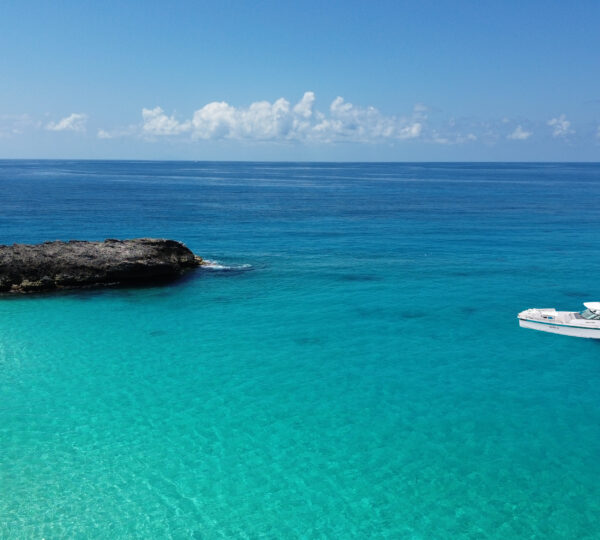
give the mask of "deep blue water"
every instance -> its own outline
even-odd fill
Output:
[[[201,270],[179,283],[156,288],[100,290],[0,299],[0,536],[10,538],[499,538],[600,538],[600,343],[519,329],[515,314],[528,306],[579,310],[583,301],[600,300],[600,164],[370,164],[0,161],[0,243],[151,236],[180,239],[197,253],[230,269]]]

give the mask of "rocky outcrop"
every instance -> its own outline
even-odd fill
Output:
[[[0,292],[33,292],[101,285],[138,284],[147,284],[177,278],[187,270],[202,265],[202,260],[180,242],[162,239],[141,238],[125,240],[108,239],[103,242],[71,241],[67,242],[57,241],[33,245],[20,244],[8,245],[0,245]]]

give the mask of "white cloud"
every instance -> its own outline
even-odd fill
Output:
[[[327,115],[315,109],[315,96],[313,92],[306,92],[298,103],[292,106],[288,100],[281,98],[273,102],[263,101],[254,102],[248,107],[235,107],[225,102],[211,102],[194,112],[191,120],[181,122],[172,116],[167,116],[161,108],[142,109],[142,133],[155,136],[174,136],[189,132],[194,139],[224,139],[268,141],[335,142],[373,142],[382,140],[409,139],[420,137],[422,129],[423,110],[419,108],[420,118],[404,119],[384,115],[372,107],[362,108],[346,102],[339,96],[331,104]]]
[[[518,125],[512,133],[507,136],[508,139],[517,140],[525,140],[529,138],[533,133],[529,131],[524,130],[521,125]]]
[[[235,137],[263,140],[267,140],[293,138],[294,134],[291,130],[293,123],[293,116],[289,102],[282,97],[272,104],[266,101],[252,103],[248,109],[239,110],[237,116],[238,123],[233,133]]]
[[[163,109],[159,107],[155,107],[154,109],[148,109],[144,108],[142,111],[143,125],[143,132],[149,135],[176,135],[190,130],[190,123],[188,122],[181,123],[172,116],[168,116],[164,113]]]
[[[304,118],[311,113],[306,108],[306,103],[299,103],[299,112],[291,111],[290,103],[281,97],[272,104],[266,101],[255,102],[245,109],[238,109],[224,102],[211,102],[195,112],[192,120],[193,130],[192,137],[206,139],[220,139],[224,138],[235,139],[264,140],[282,140],[293,138],[294,116]]]
[[[46,130],[57,131],[67,131],[84,132],[86,128],[87,115],[79,113],[72,113],[72,114],[64,118],[57,122],[51,122],[46,125]]]
[[[565,115],[561,114],[558,118],[553,118],[546,123],[553,128],[553,137],[566,137],[576,132],[570,127],[571,123],[567,120]]]
[[[418,122],[409,123],[400,121],[394,117],[386,117],[373,107],[361,108],[347,102],[341,97],[337,97],[330,106],[330,118],[324,118],[315,126],[315,130],[327,140],[350,140],[364,142],[372,140],[391,139],[406,139],[419,137],[422,125]]]
[[[309,91],[304,94],[302,98],[294,107],[294,112],[300,116],[309,119],[313,114],[313,108],[316,98],[314,93]]]
[[[198,138],[207,139],[218,139],[228,137],[236,125],[236,121],[235,117],[236,113],[235,109],[225,102],[213,102],[204,106],[203,108],[196,111],[193,116],[192,123],[194,131],[193,136]]]

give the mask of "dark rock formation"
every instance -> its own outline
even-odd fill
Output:
[[[143,284],[178,278],[184,271],[202,265],[202,259],[194,254],[183,244],[173,240],[142,238],[140,239],[120,240],[108,239],[103,242],[71,241],[67,242],[57,241],[34,245],[16,244],[9,246],[0,244],[0,292],[32,292],[100,285]]]

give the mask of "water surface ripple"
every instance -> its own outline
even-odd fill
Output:
[[[600,524],[600,343],[518,329],[515,314],[532,306],[579,309],[581,301],[600,300],[597,271],[600,263],[600,164],[354,164],[0,161],[0,243],[148,236],[176,238],[222,267],[200,272],[178,284],[154,288],[100,290],[6,299],[0,302],[0,537],[14,538],[375,538],[448,539],[599,538]]]

